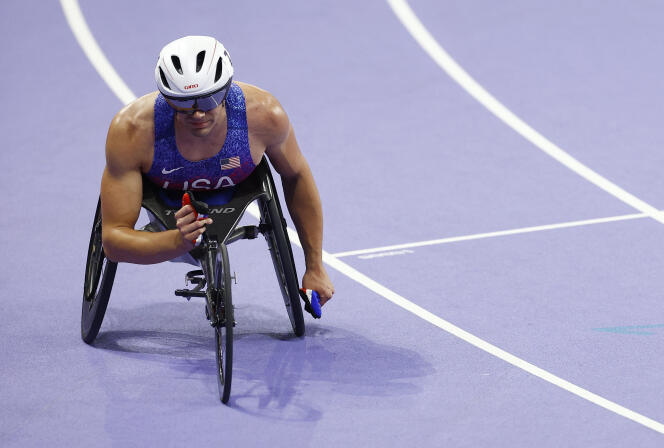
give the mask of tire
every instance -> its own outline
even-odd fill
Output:
[[[232,302],[231,283],[231,279],[227,248],[223,243],[219,247],[219,257],[215,271],[215,284],[208,285],[208,292],[215,295],[214,300],[216,304],[218,323],[215,328],[217,371],[218,385],[220,400],[225,404],[229,401],[231,389],[232,376],[233,342],[234,312]]]
[[[84,342],[91,344],[97,336],[103,320],[110,296],[117,267],[117,263],[111,261],[106,258],[102,245],[102,233],[101,204],[99,199],[96,210],[87,255],[82,306],[81,323],[81,336]]]
[[[262,222],[269,230],[264,233],[270,252],[279,285],[294,334],[299,337],[303,336],[305,332],[304,318],[299,293],[299,284],[291,246],[288,236],[287,228],[276,193],[272,184],[273,195],[271,200],[261,200],[261,210]]]

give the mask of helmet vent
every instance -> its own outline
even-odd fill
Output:
[[[222,59],[223,58],[219,57],[216,68],[216,71],[214,80],[215,84],[221,77],[223,65],[222,63]]]
[[[174,54],[171,58],[173,64],[177,72],[182,75],[183,73],[180,60],[178,56],[174,56]]]
[[[159,69],[161,80],[164,86],[168,89],[170,89],[170,88],[169,84],[161,67],[159,67]]]
[[[196,72],[199,72],[201,69],[202,68],[205,57],[205,50],[202,50],[204,51],[199,52],[196,59]]]

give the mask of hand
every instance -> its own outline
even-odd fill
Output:
[[[175,213],[176,225],[184,241],[186,241],[190,246],[194,245],[197,238],[204,233],[206,229],[206,225],[212,224],[212,219],[208,218],[197,220],[195,211],[191,205],[185,205]]]
[[[307,269],[302,279],[302,287],[308,289],[314,290],[318,292],[320,299],[320,305],[323,306],[327,301],[331,299],[334,293],[334,287],[324,267],[321,267],[317,269]]]

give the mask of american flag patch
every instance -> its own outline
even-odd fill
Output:
[[[235,156],[230,158],[221,159],[220,164],[221,162],[221,169],[224,170],[232,169],[237,168],[241,166],[240,162],[240,158],[239,156]]]

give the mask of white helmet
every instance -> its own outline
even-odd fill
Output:
[[[222,103],[233,78],[233,68],[229,54],[222,44],[213,37],[203,36],[187,36],[169,43],[161,50],[155,70],[155,78],[159,91],[167,98],[178,107],[186,108],[208,106]],[[211,96],[217,97],[211,103],[202,99]]]

